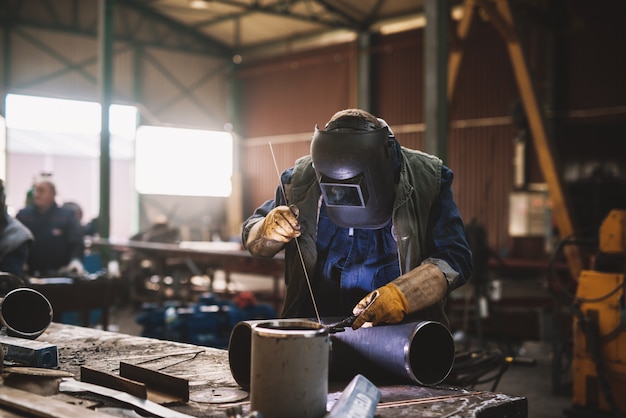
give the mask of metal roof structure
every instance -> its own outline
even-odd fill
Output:
[[[423,0],[107,0],[107,7],[114,9],[114,28],[116,40],[225,57],[239,55],[264,55],[278,50],[289,51],[304,47],[316,47],[321,44],[351,41],[360,33],[406,30],[424,25]],[[0,4],[0,26],[37,28],[93,36],[97,34],[99,9],[103,0],[3,0]],[[462,0],[449,0],[450,7],[460,4]]]
[[[416,24],[423,7],[423,0],[123,0],[123,3],[143,8],[185,26],[210,40],[220,47],[237,53],[263,50],[278,45],[294,45],[315,38],[334,36],[340,37],[365,31],[376,31],[385,25]]]

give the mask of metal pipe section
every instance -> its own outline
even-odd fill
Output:
[[[351,378],[360,373],[374,381],[383,379],[413,383],[426,386],[439,384],[447,377],[453,366],[455,354],[454,341],[448,329],[443,325],[434,321],[418,321],[392,325],[385,325],[355,330],[349,328],[342,332],[331,334],[331,347],[329,373],[330,378]],[[231,333],[228,350],[231,373],[236,382],[245,390],[250,389],[251,353],[252,328],[264,320],[255,321],[243,321],[236,324]],[[322,318],[323,323],[329,324],[336,322]]]
[[[258,323],[267,322],[267,320],[250,320],[238,322],[233,328],[230,335],[228,347],[228,356],[231,373],[236,382],[245,390],[250,390],[251,355],[252,327]]]
[[[22,287],[13,290],[7,293],[0,301],[0,323],[6,327],[6,332],[8,336],[30,339],[35,339],[43,333],[51,323],[53,315],[53,309],[48,299],[41,293],[33,289]]]
[[[267,417],[278,418],[300,417],[305,418],[322,418],[326,413],[330,343],[328,328],[321,324],[310,320],[292,320],[284,319],[267,321],[256,324],[252,327],[250,405],[251,410],[256,411]]]
[[[400,380],[426,386],[439,384],[448,376],[454,363],[455,351],[453,338],[446,326],[434,321],[420,321],[393,325],[383,325],[355,330],[347,328],[342,332],[332,334],[331,377],[351,376],[360,373],[374,380]]]

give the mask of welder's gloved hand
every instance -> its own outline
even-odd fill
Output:
[[[408,301],[404,295],[397,286],[392,283],[388,284],[375,290],[363,298],[353,309],[353,314],[358,315],[352,326],[353,329],[357,329],[367,323],[370,326],[376,325],[380,323],[388,323],[392,324],[397,323],[403,320],[408,311]]]
[[[251,227],[246,244],[246,248],[254,254],[265,256],[272,256],[281,249],[284,244],[301,235],[301,228],[297,218],[300,210],[293,205],[290,206],[279,206],[271,210],[263,219]]]
[[[83,265],[81,261],[77,259],[72,259],[68,265],[62,268],[62,272],[72,273],[80,275],[83,275],[85,272]]]
[[[406,315],[419,311],[441,300],[447,293],[447,282],[443,273],[435,264],[425,263],[368,294],[354,307],[353,314],[358,316],[352,325],[352,329],[357,329],[364,325],[369,326],[374,326],[380,323],[396,324],[402,321]]]

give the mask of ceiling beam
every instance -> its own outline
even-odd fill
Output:
[[[358,29],[360,25],[358,21],[351,16],[339,12],[332,8],[326,6],[326,2],[322,1],[318,1],[322,5],[332,14],[340,16],[343,20],[327,18],[314,13],[304,14],[292,12],[289,8],[295,4],[303,1],[301,0],[275,3],[268,6],[262,6],[256,3],[251,4],[232,0],[211,0],[212,2],[241,8],[241,12],[234,12],[218,16],[214,18],[195,23],[192,27],[199,28],[203,28],[224,22],[228,20],[239,19],[257,13],[283,17],[299,21],[318,24],[334,29]]]
[[[129,42],[142,45],[199,54],[223,57],[231,57],[233,53],[229,47],[198,31],[159,13],[144,3],[136,0],[116,0],[116,15],[120,18],[115,22],[128,22],[133,20],[134,24],[115,25],[115,41]],[[97,12],[91,2],[81,1],[72,2],[73,11],[70,18],[63,19],[59,10],[67,3],[47,0],[0,0],[0,26],[5,28],[20,27],[59,32],[97,38]],[[153,28],[139,33],[138,28]],[[37,16],[32,12],[37,10]],[[37,6],[39,2],[41,7]]]

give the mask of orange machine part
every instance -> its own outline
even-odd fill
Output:
[[[626,210],[612,210],[604,220],[600,228],[600,233],[599,237],[600,241],[600,251],[603,253],[622,253],[626,252]]]
[[[576,297],[581,301],[580,308],[586,318],[596,318],[600,336],[600,344],[606,378],[617,406],[622,413],[626,413],[626,345],[626,333],[623,328],[622,321],[624,286],[624,274],[608,273],[587,270],[583,270],[580,277]],[[573,394],[573,405],[602,410],[611,411],[602,391],[595,362],[585,333],[581,328],[577,317],[574,322]],[[617,292],[608,297],[603,297],[619,287]],[[612,333],[615,334],[611,339],[606,338]],[[621,327],[621,331],[614,333]]]

